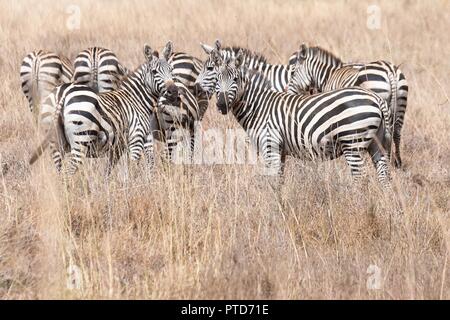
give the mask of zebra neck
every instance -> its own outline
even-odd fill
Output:
[[[334,63],[322,63],[318,64],[314,67],[310,68],[312,74],[311,76],[313,80],[313,84],[319,91],[323,91],[325,87],[335,71],[342,67],[342,62],[336,62]]]
[[[282,91],[289,81],[289,76],[288,67],[284,65],[280,64],[272,65],[267,63],[260,66],[257,70],[264,74],[265,76],[272,84],[277,91]]]
[[[264,58],[252,56],[247,56],[246,55],[244,64],[250,69],[261,70],[267,66],[270,66],[266,61]]]
[[[139,83],[143,85],[145,84],[145,78],[144,74],[147,68],[146,64],[142,64],[144,65],[139,66],[136,70],[132,72],[124,79],[122,81],[119,86],[119,89],[122,89],[131,85],[134,83]]]
[[[147,107],[152,110],[158,100],[158,96],[149,89],[147,84],[145,80],[146,65],[143,64],[130,75],[122,82],[120,86],[120,90],[123,90],[129,93],[133,98],[133,99],[138,101],[138,103]]]
[[[221,51],[224,59],[233,58],[235,58],[239,51],[242,51],[244,55],[244,64],[250,69],[258,69],[262,67],[263,65],[267,64],[267,59],[261,54],[252,51],[246,48],[234,46],[232,47],[223,48]]]
[[[256,116],[260,108],[259,107],[266,92],[271,91],[271,89],[267,82],[267,80],[262,74],[256,73],[255,75],[251,76],[247,74],[245,80],[244,89],[241,95],[237,100],[233,108],[233,113],[237,120],[242,126],[245,130],[249,129],[249,123],[248,119]]]

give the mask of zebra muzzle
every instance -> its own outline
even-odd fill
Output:
[[[228,113],[228,104],[227,102],[225,93],[221,93],[223,92],[219,93],[217,100],[217,106],[219,111],[224,115]]]
[[[166,88],[163,94],[164,96],[170,104],[171,103],[176,104],[176,103],[178,100],[179,94],[178,90],[178,86],[176,86],[173,82],[170,84],[168,86],[166,82]]]

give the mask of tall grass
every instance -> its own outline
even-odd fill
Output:
[[[4,299],[59,298],[126,298],[165,299],[169,298],[354,299],[450,299],[450,276],[448,259],[450,244],[450,112],[448,75],[450,68],[448,35],[450,15],[449,1],[376,1],[381,9],[381,29],[367,29],[367,8],[373,2],[355,1],[206,1],[5,1],[0,2],[0,159],[1,165],[0,220],[0,297]],[[344,160],[322,163],[288,160],[286,181],[278,194],[253,165],[205,165],[158,167],[153,176],[141,165],[128,174],[122,161],[108,181],[103,175],[104,159],[91,160],[67,186],[56,173],[47,154],[31,168],[26,162],[37,142],[34,125],[19,83],[20,61],[28,51],[43,48],[60,51],[72,58],[81,50],[92,45],[109,47],[128,66],[136,66],[143,61],[143,43],[160,50],[168,39],[173,40],[176,49],[204,58],[199,42],[212,43],[217,37],[225,43],[246,46],[262,53],[275,63],[284,62],[301,42],[320,45],[334,51],[347,61],[369,61],[383,58],[401,65],[411,87],[402,144],[405,169],[392,172],[396,195],[403,207],[403,216],[392,215],[393,198],[383,196],[371,169],[366,182],[354,186]],[[203,129],[237,127],[234,118],[220,115],[212,102],[203,122]],[[66,25],[69,5],[78,5],[81,13],[80,30],[70,31]]]

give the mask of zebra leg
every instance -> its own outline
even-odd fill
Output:
[[[128,146],[127,158],[127,162],[128,176],[131,177],[135,177],[137,170],[136,172],[138,162],[140,159],[143,151],[145,147],[145,143],[144,134],[140,129],[130,136],[129,140],[130,142]]]
[[[146,138],[144,144],[144,151],[146,162],[149,168],[151,169],[153,168],[155,164],[154,147],[154,138],[152,133],[150,133]]]
[[[280,183],[283,184],[284,184],[285,176],[285,169],[286,153],[284,152],[281,153],[280,164]]]
[[[384,190],[391,190],[390,178],[389,163],[388,157],[386,155],[386,151],[381,149],[378,143],[374,142],[369,146],[368,150],[377,173],[378,179]]]
[[[192,126],[191,128],[178,128],[170,134],[170,139],[168,139],[168,146],[170,153],[171,160],[179,164],[192,164],[194,158],[195,146],[195,130]],[[183,148],[182,152],[180,154],[180,150],[177,149],[178,143],[182,142],[184,147],[186,143],[188,144],[187,148]],[[173,150],[177,150],[177,157],[176,159],[173,159]]]
[[[387,130],[385,130],[385,133],[382,139],[381,143],[381,147],[383,150],[388,163],[389,164],[391,160],[392,146],[393,137],[392,139],[392,133]]]
[[[59,150],[57,146],[54,142],[50,142],[49,145],[50,152],[56,169],[58,173],[61,172],[62,167],[62,163],[63,153]]]
[[[172,127],[166,131],[165,136],[165,140],[163,152],[163,159],[166,163],[170,163],[174,161],[173,156],[174,151],[177,147],[179,142],[184,140],[184,135],[183,129],[178,129],[174,127]],[[184,162],[184,157],[181,161],[182,162]],[[178,158],[177,161],[180,161]]]
[[[176,147],[177,145],[177,140],[174,136],[175,129],[176,128],[172,127],[165,131],[165,136],[163,152],[163,160],[166,164],[171,162],[172,161],[173,151]]]
[[[143,150],[144,150],[145,146],[144,135],[141,129],[132,132],[129,137],[128,141],[129,141],[128,149],[129,153],[129,158],[134,161],[138,162],[140,158]]]
[[[166,143],[164,149],[164,158],[167,163],[173,162],[172,161],[173,155],[173,151],[176,147],[177,146],[177,142],[176,139],[170,138],[166,141]]]
[[[350,146],[343,146],[342,149],[343,153],[348,165],[349,165],[351,172],[352,175],[355,180],[360,180],[364,173],[364,159],[363,159],[361,150],[357,148],[353,148]]]
[[[390,177],[388,161],[385,156],[379,156],[381,157],[374,159],[373,157],[372,159],[374,162],[379,181],[380,181],[381,185],[386,189],[390,189],[391,188],[390,181]]]
[[[283,213],[287,207],[283,198],[282,187],[284,183],[284,174],[285,160],[286,156],[280,144],[275,142],[271,140],[270,136],[268,136],[268,140],[266,142],[262,147],[261,153],[265,162],[265,175],[272,176],[269,181],[269,185],[272,189],[279,205],[279,208]]]
[[[57,171],[58,173],[61,172],[62,168],[62,162],[65,152],[65,151],[68,146],[67,140],[65,139],[63,131],[62,133],[60,127],[58,127],[57,132],[57,138],[58,142],[52,141],[49,144],[51,155]]]
[[[190,135],[189,140],[190,147],[189,164],[192,164],[193,162],[195,150],[195,131],[193,127],[190,131]]]
[[[74,175],[77,171],[80,165],[82,165],[83,161],[86,156],[87,152],[87,145],[84,143],[76,143],[71,149],[71,158],[67,168],[66,173],[68,175]]]
[[[396,168],[401,168],[402,164],[402,162],[400,152],[400,148],[401,134],[402,124],[401,124],[398,122],[396,122],[394,126],[393,139],[395,147],[394,162],[394,164]]]
[[[280,144],[273,141],[269,138],[263,143],[261,153],[263,158],[265,162],[265,175],[273,175],[280,176],[283,172],[284,165],[283,160],[282,151],[281,153],[282,148],[281,148]]]

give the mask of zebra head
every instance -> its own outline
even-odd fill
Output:
[[[174,82],[172,73],[173,67],[169,64],[168,60],[171,55],[173,50],[171,40],[166,45],[164,49],[162,58],[159,57],[159,53],[156,51],[152,51],[151,47],[147,45],[144,46],[144,54],[147,60],[147,71],[145,74],[145,79],[146,83],[152,94],[157,96],[161,96],[162,94],[177,95],[177,91],[178,89]]]
[[[308,91],[313,84],[313,77],[310,71],[309,65],[311,61],[308,48],[305,44],[302,44],[299,51],[297,52],[295,64],[293,66],[292,71],[291,78],[288,85],[287,92],[294,94],[299,94]]]
[[[217,99],[217,107],[222,114],[227,114],[230,108],[232,108],[238,101],[242,95],[244,88],[243,83],[244,73],[242,69],[244,58],[242,51],[240,50],[235,58],[222,59],[220,56],[217,58],[218,62],[217,73],[217,80],[215,88]]]
[[[208,96],[212,96],[214,93],[215,87],[217,80],[217,64],[219,63],[221,44],[219,40],[216,40],[214,47],[205,44],[201,44],[201,46],[205,52],[209,55],[203,66],[203,67],[197,78],[195,82],[195,90],[198,92],[205,92]]]

